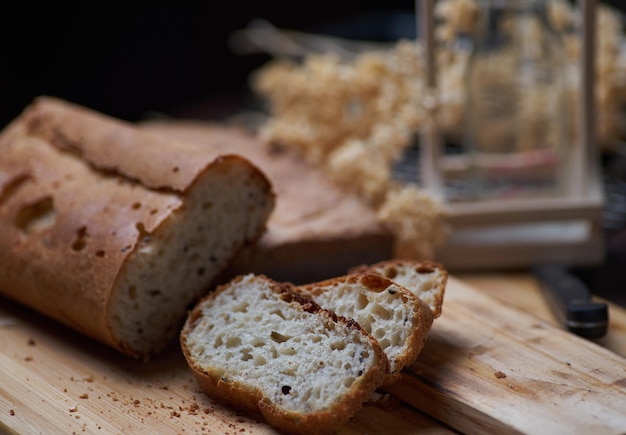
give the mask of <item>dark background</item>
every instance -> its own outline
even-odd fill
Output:
[[[4,3],[0,26],[0,128],[16,116],[36,96],[45,94],[63,98],[129,121],[136,121],[155,113],[194,116],[200,113],[192,108],[204,107],[207,117],[218,117],[236,109],[239,97],[247,92],[247,80],[250,73],[269,59],[265,55],[237,56],[228,49],[228,37],[234,31],[244,28],[254,18],[263,18],[280,28],[328,34],[351,38],[387,41],[415,36],[414,0],[352,0],[303,2],[299,1],[187,0],[159,2],[113,0],[76,2],[22,2]],[[608,2],[624,10],[626,2],[612,0]]]
[[[252,19],[263,18],[281,28],[334,34],[358,38],[397,39],[398,34],[391,23],[371,24],[374,17],[382,17],[395,12],[413,13],[414,1],[318,1],[314,2],[284,1],[247,2],[239,0],[207,1],[180,0],[175,2],[111,1],[65,2],[19,2],[3,12],[0,28],[0,128],[15,117],[36,96],[45,94],[63,98],[129,121],[139,120],[151,113],[185,114],[185,107],[208,103],[228,109],[235,97],[246,90],[248,74],[269,59],[262,55],[237,56],[230,52],[227,41],[233,31],[246,27]],[[414,28],[408,28],[409,35],[414,37]]]

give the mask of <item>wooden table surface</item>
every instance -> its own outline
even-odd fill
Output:
[[[539,288],[535,279],[527,273],[476,273],[456,275],[457,277],[467,284],[493,297],[519,307],[557,327],[562,328],[551,310]],[[626,308],[609,302],[609,325],[607,335],[600,339],[594,341],[598,344],[626,358]]]
[[[31,312],[5,300],[0,300],[0,376],[0,433],[133,433],[145,430],[155,430],[160,433],[275,433],[267,425],[239,414],[207,399],[199,390],[189,371],[185,370],[179,352],[172,351],[147,366],[127,359],[43,318],[34,318]],[[340,434],[377,433],[426,433],[442,434],[457,433],[454,429],[419,411],[399,399],[391,398],[384,405],[367,405],[341,430]],[[526,274],[460,274],[454,278],[483,293],[529,312],[553,325],[557,323],[534,279]],[[609,309],[610,323],[608,334],[597,343],[619,355],[626,356],[626,310],[611,303]],[[69,335],[71,339],[65,340],[63,334]]]

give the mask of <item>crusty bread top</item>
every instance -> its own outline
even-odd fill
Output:
[[[442,312],[442,308],[448,276],[448,272],[441,264],[431,261],[420,261],[401,259],[395,259],[377,263],[370,265],[363,265],[351,269],[351,273],[375,273],[385,277],[408,289],[420,299],[428,304],[433,313],[434,318],[438,318]]]
[[[336,430],[351,417],[382,382],[388,370],[388,362],[377,342],[356,323],[321,308],[311,300],[294,291],[290,285],[277,283],[263,276],[248,275],[238,277],[203,299],[190,313],[181,334],[181,345],[186,358],[206,393],[241,408],[261,411],[269,423],[283,431],[298,433],[328,433]]]
[[[197,145],[179,141],[167,136],[155,134],[139,129],[131,124],[56,98],[44,96],[35,99],[22,115],[24,132],[31,136],[42,138],[61,150],[75,154],[98,169],[117,173],[131,180],[138,180],[144,187],[156,189],[166,189],[181,192],[185,191],[197,177],[216,157],[215,153]]]

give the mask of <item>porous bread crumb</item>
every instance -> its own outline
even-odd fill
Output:
[[[376,275],[364,274],[354,274],[304,286],[297,287],[298,291],[311,298],[318,304],[344,317],[354,319],[362,328],[376,339],[388,358],[390,365],[390,374],[388,383],[396,380],[401,369],[413,362],[421,350],[426,336],[432,324],[432,311],[406,289],[389,280]]]
[[[247,275],[238,277],[207,296],[191,311],[181,334],[181,345],[185,356],[203,391],[212,397],[241,409],[262,413],[268,423],[279,430],[291,433],[332,433],[352,417],[368,398],[384,381],[388,373],[388,361],[378,343],[355,322],[321,308],[311,300],[296,292],[291,284],[279,284],[263,276]]]
[[[256,281],[253,275],[249,275],[220,295],[216,300],[210,299],[203,303],[200,315],[186,335],[185,343],[199,368],[212,372],[217,367],[222,370],[222,382],[247,384],[253,378],[254,384],[271,402],[283,409],[307,412],[330,407],[337,398],[350,389],[363,373],[370,370],[376,359],[367,340],[340,324],[300,309],[294,309],[287,304],[278,304],[272,290],[261,281]],[[248,291],[251,286],[256,287],[254,291]],[[216,311],[223,314],[216,317]]]
[[[168,224],[162,226],[152,233],[140,235],[133,252],[124,265],[111,296],[110,305],[120,308],[111,311],[110,322],[114,333],[131,352],[142,355],[163,347],[168,341],[163,338],[175,336],[180,320],[180,312],[184,313],[190,301],[195,300],[206,288],[208,279],[216,276],[233,256],[236,248],[260,233],[265,224],[264,216],[268,215],[272,205],[267,199],[265,188],[255,183],[253,174],[244,165],[209,176],[210,180],[202,180],[207,189],[196,188],[190,191],[185,207],[171,214]],[[219,189],[220,185],[228,185],[228,189]]]
[[[376,273],[402,286],[411,291],[414,295],[427,304],[433,313],[434,318],[438,318],[441,314],[444,296],[448,278],[448,273],[441,264],[429,261],[421,261],[399,260],[394,260],[384,261],[367,266],[361,266],[353,269],[352,271],[358,273]]]

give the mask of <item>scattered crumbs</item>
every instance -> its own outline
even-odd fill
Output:
[[[33,357],[31,356],[26,356],[24,359],[24,361],[29,362],[33,361]]]
[[[90,375],[90,376],[85,377],[83,380],[86,382],[90,383],[94,382],[94,380],[93,376]]]
[[[570,362],[566,362],[567,367],[568,366],[571,366],[571,363]]]
[[[88,399],[89,397],[87,393],[85,393],[81,395],[78,397],[81,399]]]
[[[133,404],[135,407],[139,406],[141,402],[137,399],[134,399],[136,400],[133,400]]]
[[[196,415],[196,414],[199,409],[199,405],[195,402],[190,405],[188,412],[191,415]]]
[[[34,339],[33,338],[29,338],[27,342],[28,345],[31,346],[36,346],[36,343]]]
[[[168,386],[161,386],[160,389],[164,390],[168,390],[169,389]]]
[[[63,392],[66,393],[67,393],[67,388],[64,388]]]
[[[206,407],[203,410],[203,411],[205,414],[209,414],[213,412],[214,411],[210,408]]]
[[[15,415],[15,411],[12,409],[9,410],[9,415],[13,416]]]
[[[171,410],[170,416],[173,417],[179,417],[181,416],[179,412],[173,410],[172,412]]]
[[[68,412],[74,413],[72,412],[77,412],[78,410],[78,405],[76,405],[68,410],[70,411]]]
[[[495,377],[499,379],[506,378],[506,374],[501,371],[496,371],[494,374]]]

